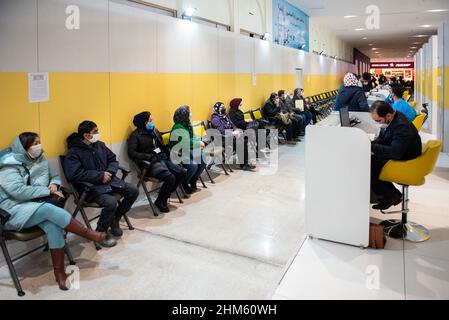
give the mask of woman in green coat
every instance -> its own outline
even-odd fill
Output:
[[[61,180],[44,156],[39,136],[35,133],[23,133],[15,139],[10,151],[0,158],[0,208],[10,213],[11,217],[5,225],[5,230],[19,231],[37,226],[46,233],[52,259],[56,280],[61,290],[68,290],[66,282],[67,278],[64,267],[65,231],[74,233],[92,241],[99,243],[106,237],[106,233],[100,233],[89,230],[72,218],[71,214],[65,210],[52,204],[57,199],[65,198],[60,190]]]
[[[204,172],[206,165],[203,159],[203,155],[202,151],[206,145],[202,140],[201,137],[195,137],[193,131],[191,120],[192,116],[189,106],[182,106],[175,111],[174,118],[174,125],[170,134],[170,147],[171,149],[175,147],[182,152],[180,154],[175,151],[175,155],[180,156],[179,159],[183,166],[187,171],[187,177],[183,186],[186,193],[190,194],[198,190],[197,187],[197,183],[202,173]]]

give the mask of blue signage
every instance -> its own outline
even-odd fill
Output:
[[[273,38],[275,43],[281,45],[303,50],[309,52],[309,16],[302,11],[285,0],[273,0]]]

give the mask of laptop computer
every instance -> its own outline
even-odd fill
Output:
[[[348,106],[347,106],[340,109],[340,113],[341,127],[354,127],[361,123],[361,121],[355,117],[353,118],[350,117],[349,108]]]

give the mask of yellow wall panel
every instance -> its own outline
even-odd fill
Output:
[[[45,103],[40,103],[40,115],[39,119],[40,123],[42,141],[48,157],[54,157],[66,152],[66,145],[65,141],[68,135],[76,131],[79,123],[85,120],[93,121],[98,125],[102,141],[106,143],[110,143],[110,137],[111,129],[110,124],[109,89],[109,73],[52,73],[49,75],[50,83],[50,101]]]
[[[219,97],[219,78],[218,74],[192,74],[192,86],[193,98],[194,102],[191,106],[194,118],[194,121],[200,121],[210,119],[213,111],[213,107]],[[227,105],[228,105],[230,101],[220,101]]]
[[[444,108],[448,110],[449,110],[449,67],[445,67],[444,78],[445,87],[444,88]]]
[[[28,77],[27,73],[0,73],[0,149],[10,146],[13,139],[22,132],[26,131],[39,132],[39,120],[38,116],[39,110],[39,104],[30,104],[28,101]]]

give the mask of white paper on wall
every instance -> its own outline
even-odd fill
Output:
[[[252,81],[253,86],[257,86],[257,75],[258,74],[254,73],[253,72]]]
[[[29,87],[29,102],[32,103],[46,102],[49,101],[49,77],[48,72],[41,72],[37,73],[28,73]]]

